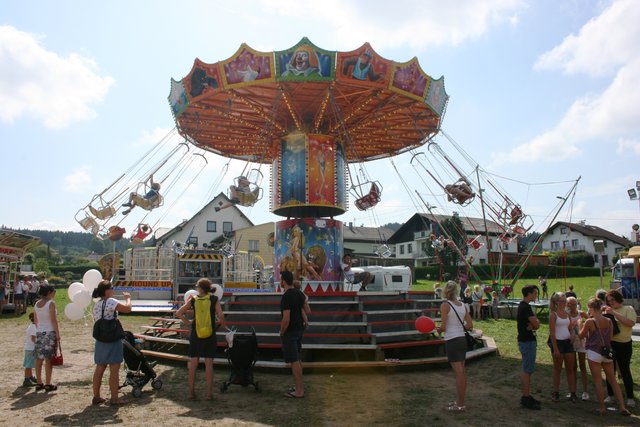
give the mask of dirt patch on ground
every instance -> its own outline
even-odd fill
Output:
[[[635,415],[630,419],[614,414],[601,419],[592,414],[597,405],[593,402],[573,404],[567,401],[553,405],[549,400],[550,368],[542,365],[534,377],[534,389],[543,400],[543,410],[535,412],[519,409],[519,365],[516,359],[497,356],[488,357],[468,364],[469,387],[467,413],[449,414],[443,409],[454,397],[453,375],[447,366],[406,371],[390,370],[313,372],[305,376],[309,395],[304,399],[289,399],[283,394],[291,384],[291,375],[275,372],[256,372],[256,379],[260,381],[263,391],[257,394],[253,389],[233,386],[224,395],[216,388],[214,402],[188,400],[186,390],[186,367],[181,364],[160,364],[155,368],[164,384],[162,390],[154,391],[147,385],[141,398],[132,398],[130,387],[121,390],[128,404],[116,408],[91,405],[91,379],[93,371],[93,342],[90,323],[61,321],[65,366],[54,369],[54,383],[59,384],[59,391],[51,393],[37,392],[32,388],[22,388],[22,357],[26,317],[17,318],[5,314],[0,319],[1,362],[5,373],[0,389],[0,425],[98,425],[102,424],[151,425],[205,425],[242,426],[246,425],[337,426],[394,425],[418,426],[431,425],[547,425],[551,422],[567,425],[638,425],[640,418]],[[125,328],[136,331],[149,321],[143,316],[122,316]],[[216,386],[228,378],[229,370],[216,368]],[[200,397],[204,395],[204,374],[198,371]],[[103,395],[109,393],[106,381],[103,385]]]

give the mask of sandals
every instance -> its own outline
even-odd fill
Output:
[[[35,389],[37,391],[39,391],[45,389],[45,385],[41,383],[40,384],[36,384]]]
[[[47,384],[48,385],[44,385],[43,389],[44,387],[45,392],[56,391],[58,389],[57,385]]]
[[[97,397],[93,397],[92,401],[92,405],[99,405],[105,402],[106,402],[106,400],[105,398]]]
[[[620,411],[620,415],[625,416],[630,416],[631,414],[631,412],[627,409],[621,409]]]
[[[466,406],[460,406],[456,404],[458,403],[453,402],[453,404],[452,404],[446,408],[447,411],[452,412],[462,412],[466,410]]]

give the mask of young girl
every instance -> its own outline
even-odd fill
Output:
[[[481,316],[481,302],[483,295],[479,285],[474,285],[472,295],[471,294],[472,299],[472,303],[473,313],[474,319],[480,320]]]
[[[583,392],[581,397],[583,401],[589,400],[588,387],[588,377],[586,367],[586,355],[585,340],[579,337],[579,331],[583,321],[587,316],[585,312],[578,310],[578,300],[574,297],[567,297],[567,305],[570,321],[571,340],[573,345],[574,351],[577,353],[578,363],[580,369],[583,388]],[[577,370],[575,376],[577,383]]]
[[[37,330],[34,351],[37,383],[36,390],[44,390],[47,392],[57,390],[57,386],[52,384],[51,385],[52,369],[51,359],[57,352],[59,346],[60,338],[55,302],[53,301],[56,291],[54,286],[40,286],[39,293],[41,299],[36,302],[34,306],[35,321]],[[45,364],[45,384],[42,380],[42,365]]]
[[[607,382],[611,387],[619,406],[621,415],[629,416],[630,412],[626,409],[621,390],[616,379],[613,364],[613,360],[605,357],[601,353],[604,346],[610,347],[613,329],[611,321],[603,316],[601,311],[603,302],[596,298],[591,298],[588,303],[588,310],[590,318],[585,321],[579,333],[580,338],[586,338],[586,343],[587,357],[593,380],[599,404],[598,414],[605,415],[607,411],[605,406],[603,385],[602,384],[602,370],[604,370]]]
[[[37,382],[33,374],[33,368],[35,368],[35,360],[34,353],[36,334],[36,329],[34,313],[30,313],[29,316],[30,323],[26,330],[26,334],[24,350],[24,358],[23,362],[24,372],[24,376],[23,387],[28,387],[35,386]]]
[[[440,283],[436,282],[435,284],[434,282],[434,293],[435,299],[442,299],[443,291],[441,287]]]
[[[492,294],[491,307],[493,319],[496,320],[499,318],[498,311],[498,307],[500,302],[497,291],[493,291]]]
[[[575,373],[576,357],[571,340],[570,327],[570,319],[566,309],[567,300],[564,293],[558,292],[551,296],[549,307],[550,308],[549,325],[550,335],[548,343],[551,349],[553,358],[552,395],[552,401],[557,403],[560,399],[559,395],[560,377],[563,363],[567,373],[567,380],[570,391],[570,399],[573,403],[577,402]]]

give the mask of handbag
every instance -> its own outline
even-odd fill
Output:
[[[114,342],[124,338],[124,331],[120,322],[117,318],[117,312],[114,313],[114,319],[104,319],[104,313],[106,305],[106,300],[103,300],[103,304],[101,318],[95,321],[93,328],[93,338],[102,342]]]
[[[452,304],[448,301],[447,302],[451,307],[454,312],[454,313],[462,325],[465,333],[465,337],[467,345],[467,351],[471,351],[475,349],[477,342],[476,338],[475,338],[465,329],[464,324],[464,323],[460,317]]]
[[[602,346],[600,350],[600,354],[605,358],[613,360],[615,357],[615,352],[610,346],[605,344],[604,340],[601,333],[599,333]],[[598,326],[596,322],[596,328],[600,330],[599,326]]]
[[[57,351],[55,355],[51,358],[51,365],[54,366],[62,366],[64,362],[63,357],[60,341],[58,341]]]

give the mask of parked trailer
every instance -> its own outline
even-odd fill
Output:
[[[368,272],[373,275],[373,281],[367,285],[367,291],[409,291],[412,283],[411,270],[409,266],[368,266],[364,267],[352,267],[354,273]],[[345,282],[345,290],[351,285]],[[358,285],[353,285],[357,287]]]

